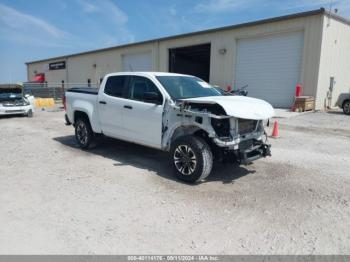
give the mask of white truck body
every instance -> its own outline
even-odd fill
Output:
[[[224,96],[211,91],[211,86],[200,79],[190,76],[170,73],[152,72],[124,72],[105,75],[99,90],[90,89],[72,88],[66,92],[66,121],[75,125],[78,117],[86,116],[94,133],[151,147],[170,152],[172,144],[177,138],[201,133],[214,146],[243,155],[245,161],[253,160],[270,154],[269,147],[263,143],[264,130],[262,120],[268,119],[274,115],[274,110],[270,104],[262,100],[240,96]],[[193,83],[203,92],[213,92],[211,96],[176,99],[170,93],[174,91],[172,86],[165,86],[161,81],[168,79],[184,79]],[[158,95],[161,99],[157,102],[142,101],[137,90],[144,87],[138,80],[140,79],[152,84],[153,88],[156,87]],[[108,79],[118,79],[118,76],[126,77],[128,82],[126,90],[127,94],[110,95],[110,83],[106,89]],[[252,141],[249,151],[254,149],[257,154],[252,157],[247,157],[248,148],[246,145],[243,151],[239,151],[243,141]],[[132,98],[133,93],[136,98]]]

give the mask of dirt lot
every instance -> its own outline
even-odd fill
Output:
[[[261,160],[247,167],[240,167],[229,165],[217,165],[207,182],[193,186],[174,180],[164,153],[111,139],[103,139],[97,149],[87,152],[78,149],[73,136],[73,128],[64,125],[63,112],[38,112],[33,119],[17,117],[0,119],[0,254],[44,254],[86,254],[149,254],[200,254],[350,254],[350,118],[340,113],[312,113],[287,119],[280,119],[280,139],[271,140],[273,157]]]

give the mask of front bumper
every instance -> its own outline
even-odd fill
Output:
[[[28,106],[0,106],[0,115],[12,115],[27,114],[31,109],[33,112],[33,107],[30,105],[26,105]]]
[[[240,163],[245,165],[249,164],[258,159],[264,157],[271,156],[271,145],[264,143],[261,141],[254,141],[251,147],[248,148],[243,150],[238,149],[238,159]]]

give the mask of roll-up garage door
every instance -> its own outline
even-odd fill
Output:
[[[152,71],[152,57],[151,52],[147,52],[145,53],[125,54],[122,56],[123,70],[126,71]]]
[[[267,37],[257,38],[241,39],[237,41],[237,52],[235,78],[235,87],[242,87],[248,85],[248,96],[259,98],[268,101],[275,107],[288,108],[292,105],[294,97],[295,87],[300,78],[304,38],[302,32],[295,32],[291,33],[280,34]]]

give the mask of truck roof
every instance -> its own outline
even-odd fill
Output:
[[[106,75],[107,77],[111,76],[122,75],[131,75],[148,76],[182,76],[192,76],[190,75],[180,74],[176,73],[162,72],[145,72],[139,71],[141,72],[124,72],[110,73]]]

